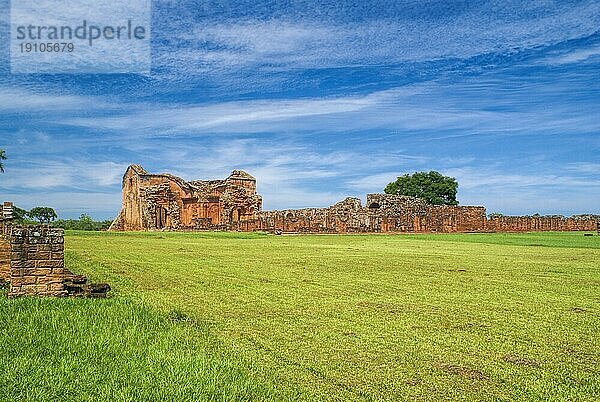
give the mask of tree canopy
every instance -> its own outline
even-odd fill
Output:
[[[33,219],[38,220],[40,223],[47,224],[53,221],[58,217],[54,209],[49,207],[35,207],[28,212],[28,216]]]
[[[394,181],[388,184],[385,189],[385,193],[417,197],[423,199],[426,203],[434,205],[458,205],[457,196],[458,183],[455,178],[445,176],[438,172],[434,171],[429,172],[417,172],[400,176]]]
[[[16,206],[13,206],[13,218],[15,222],[19,224],[23,224],[26,223],[28,212],[27,210],[20,208]]]

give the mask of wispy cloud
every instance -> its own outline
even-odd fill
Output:
[[[450,130],[462,130],[461,135],[504,135],[541,133],[588,132],[600,129],[600,122],[591,115],[575,107],[549,103],[556,94],[549,94],[546,83],[529,83],[524,87],[516,88],[509,92],[497,82],[468,81],[457,84],[433,82],[389,89],[358,96],[330,97],[307,99],[261,99],[200,105],[178,105],[144,108],[134,107],[129,113],[107,116],[65,118],[58,122],[64,124],[105,130],[126,131],[131,135],[155,136],[159,135],[186,136],[198,134],[238,133],[283,133],[290,132],[303,133],[323,130],[329,132],[344,132],[374,129],[386,129],[409,132],[438,130],[446,133]],[[530,97],[535,91],[546,97],[545,102]],[[484,89],[487,95],[482,99],[480,95]],[[529,96],[525,104],[523,96]],[[512,105],[512,110],[507,108],[508,103]],[[469,99],[478,99],[476,104]]]
[[[84,108],[99,107],[106,106],[104,100],[96,99],[92,97],[86,96],[62,94],[55,94],[41,91],[37,92],[28,89],[24,89],[16,87],[0,87],[0,112],[17,112],[24,113],[40,111],[46,112],[76,110],[80,110]]]
[[[120,179],[127,165],[109,161],[99,162],[90,162],[85,160],[73,158],[47,160],[25,161],[21,162],[15,167],[10,168],[0,182],[0,189],[8,192],[22,189],[47,191],[59,188],[75,188],[79,190],[93,191],[99,188],[104,188],[120,183]]]
[[[575,51],[566,52],[556,56],[551,56],[543,61],[550,64],[566,64],[577,63],[585,61],[589,59],[596,58],[600,55],[600,46],[592,46],[592,47],[574,50]]]
[[[544,46],[587,35],[596,32],[600,7],[596,2],[545,5],[540,3],[518,3],[518,7],[510,2],[495,3],[491,2],[452,13],[427,15],[428,4],[422,4],[420,18],[405,18],[411,11],[409,5],[405,5],[405,14],[388,15],[382,10],[379,17],[340,23],[305,12],[302,17],[288,15],[276,17],[267,14],[256,18],[241,18],[223,21],[215,20],[199,24],[190,34],[187,30],[169,32],[169,46],[177,39],[186,43],[186,49],[176,53],[165,50],[159,57],[159,62],[170,60],[172,65],[178,59],[182,66],[197,68],[239,68],[247,66],[269,66],[273,68],[323,68],[353,65],[380,64],[434,60],[445,58],[468,58],[485,53],[499,53],[525,48]]]

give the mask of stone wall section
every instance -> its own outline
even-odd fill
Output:
[[[32,295],[45,296],[62,296],[67,295],[64,284],[67,274],[64,265],[64,234],[62,229],[55,229],[41,226],[32,228],[12,227],[8,233],[8,237],[11,247],[10,275],[8,279],[10,283],[9,297],[28,296]]]
[[[358,198],[349,197],[327,208],[314,208],[262,211],[262,197],[256,193],[256,180],[246,172],[235,170],[226,180],[199,180],[187,182],[171,174],[150,174],[138,165],[130,165],[123,178],[123,205],[110,230],[164,230],[187,231],[209,230],[236,231],[267,231],[277,233],[439,233],[505,231],[512,232],[557,230],[555,231],[596,230],[600,217],[591,215],[567,218],[561,217],[503,217],[487,219],[485,208],[480,206],[438,206],[428,205],[420,198],[386,194],[368,194],[364,207]]]
[[[12,224],[12,204],[5,203],[0,219],[0,279],[9,285],[8,297],[33,296],[68,296],[105,297],[110,289],[108,284],[89,284],[84,276],[74,274],[64,267],[64,229],[51,228],[45,225],[24,227]]]
[[[359,198],[348,198],[328,208],[312,208],[261,212],[259,219],[231,224],[228,230],[253,231],[257,230],[286,233],[372,233],[475,232],[485,232],[486,218],[484,207],[434,206],[426,205],[422,200],[411,197],[382,194],[368,194],[367,199],[367,206],[362,206]]]
[[[556,216],[509,216],[493,217],[488,220],[487,225],[488,231],[497,232],[527,232],[550,231],[596,231],[600,220],[600,216],[589,215],[587,216],[576,216],[572,217]]]
[[[144,230],[215,230],[219,228],[226,230],[229,223],[257,219],[262,207],[262,197],[256,193],[256,180],[245,172],[236,169],[225,180],[199,180],[187,182],[181,178],[168,174],[150,174],[138,165],[132,165],[126,170],[122,184],[122,207],[118,216],[113,222],[110,229],[127,231]]]
[[[8,282],[10,274],[11,249],[10,243],[4,237],[0,235],[0,280],[5,281],[3,282]]]

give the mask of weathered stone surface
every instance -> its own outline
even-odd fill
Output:
[[[489,231],[504,232],[519,232],[542,231],[593,231],[598,230],[600,220],[600,216],[588,215],[590,216],[575,216],[571,217],[557,216],[510,216],[494,217],[488,220],[487,227]]]
[[[494,218],[488,221],[485,208],[476,206],[430,206],[419,198],[384,194],[368,194],[366,205],[362,206],[359,198],[348,198],[328,208],[313,208],[273,211],[261,211],[262,199],[256,192],[256,179],[242,171],[234,171],[226,180],[198,181],[186,182],[182,179],[168,174],[150,174],[138,165],[131,165],[123,177],[123,201],[122,210],[111,226],[111,230],[202,230],[269,231],[275,233],[361,233],[432,232],[538,231],[549,230],[565,231],[578,230],[596,230],[599,217],[591,215],[568,217],[508,217]]]
[[[256,192],[256,180],[246,172],[235,170],[226,180],[195,181],[187,182],[180,178],[169,174],[150,174],[138,165],[132,165],[127,170],[123,178],[123,196],[121,212],[111,226],[111,230],[197,230],[217,228],[235,222],[257,219],[262,206],[262,199]]]
[[[27,227],[14,226],[2,218],[0,228],[0,279],[10,284],[8,297],[29,296],[64,296],[105,297],[110,288],[107,284],[88,284],[85,277],[73,275],[70,271],[64,268],[64,231],[60,229],[49,228],[45,226]]]

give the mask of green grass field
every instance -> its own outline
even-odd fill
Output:
[[[104,300],[0,299],[0,400],[426,400],[552,400],[595,401],[600,393],[600,236],[585,237],[580,233],[409,235],[292,236],[226,233],[116,233],[68,232],[66,239],[66,264],[73,271],[112,285],[114,297]]]

